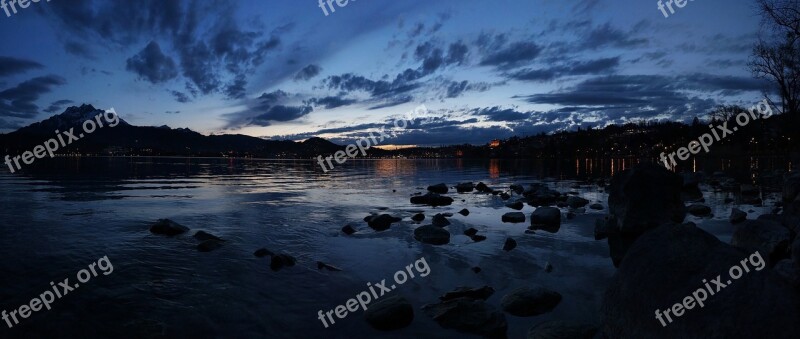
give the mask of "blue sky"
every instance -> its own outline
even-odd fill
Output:
[[[43,0],[8,16],[0,10],[0,131],[6,132],[62,112],[67,106],[88,103],[100,108],[113,108],[127,121],[135,125],[187,127],[205,134],[238,133],[261,137],[300,140],[319,135],[341,143],[361,136],[424,104],[432,118],[400,131],[392,144],[425,145],[487,142],[492,139],[646,119],[688,121],[725,102],[751,106],[762,94],[765,84],[752,78],[746,64],[760,27],[753,1],[695,0],[666,19],[652,0],[573,0],[423,1],[353,0],[326,17],[316,1],[213,0],[209,1],[150,0],[140,1]]]

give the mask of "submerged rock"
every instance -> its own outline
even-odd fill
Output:
[[[688,207],[688,212],[693,215],[696,216],[701,217],[710,215],[712,211],[710,207],[702,204],[693,204]]]
[[[475,242],[479,242],[483,241],[487,239],[487,237],[482,235],[473,235],[469,238]]]
[[[289,255],[285,254],[277,254],[272,256],[272,260],[271,261],[270,266],[273,271],[278,271],[285,267],[290,267],[295,266],[296,262],[295,258]]]
[[[347,235],[351,235],[355,233],[356,233],[356,231],[350,224],[346,225],[342,228],[342,232],[346,234]]]
[[[402,220],[401,218],[394,217],[390,215],[386,214],[382,214],[377,216],[369,216],[365,218],[370,228],[371,228],[377,231],[383,231],[389,229],[392,223],[398,222]]]
[[[599,203],[594,203],[596,204],[589,205],[590,209],[595,210],[603,210],[604,208],[604,206],[603,205]]]
[[[552,207],[539,207],[531,214],[531,229],[540,229],[554,233],[560,229],[561,217],[561,212],[558,208]]]
[[[523,202],[519,201],[515,201],[515,202],[505,204],[506,207],[516,210],[521,210],[525,207],[524,206]]]
[[[197,247],[198,251],[203,252],[210,252],[219,248],[222,247],[223,242],[221,240],[209,239],[211,240],[206,240],[197,245]]]
[[[513,223],[521,223],[525,222],[526,218],[523,212],[509,212],[509,213],[505,213],[502,217],[502,222]]]
[[[450,239],[450,233],[446,230],[442,228],[436,226],[430,225],[426,225],[418,228],[414,230],[414,238],[419,241],[423,243],[434,245],[444,245],[449,243]]]
[[[169,219],[160,219],[150,227],[150,232],[156,234],[162,235],[173,236],[181,234],[189,231],[189,228],[179,224]]]
[[[471,192],[474,190],[474,186],[472,182],[467,182],[469,183],[460,183],[456,185],[456,189],[458,193],[466,193]]]
[[[446,184],[442,183],[439,184],[433,185],[432,185],[427,188],[428,191],[434,193],[440,194],[444,194],[448,193],[449,188]]]
[[[501,306],[503,310],[510,314],[521,317],[528,317],[543,314],[551,311],[560,303],[562,296],[557,292],[541,287],[538,286],[534,287],[523,287],[514,290],[501,299]]]
[[[202,231],[198,231],[193,237],[198,240],[202,241],[213,240],[219,241],[223,241],[222,239],[206,232]]]
[[[343,270],[339,268],[319,261],[317,263],[318,270],[320,270],[324,269],[330,271],[338,272]]]
[[[590,201],[586,199],[576,196],[569,196],[566,201],[567,205],[572,208],[581,208],[587,205]]]
[[[504,244],[503,250],[506,251],[510,251],[517,247],[517,242],[513,239],[508,237]]]
[[[434,193],[429,193],[424,195],[411,197],[410,201],[412,204],[416,204],[427,205],[435,207],[440,206],[448,206],[452,204],[453,200],[452,198],[444,196]]]
[[[745,221],[747,218],[747,213],[737,208],[732,208],[731,213],[729,219],[730,223],[735,224]]]
[[[508,325],[504,315],[485,301],[467,298],[459,298],[435,304],[431,304],[423,306],[423,311],[431,317],[443,328],[453,329],[460,332],[469,333],[492,338],[506,338]]]
[[[447,218],[444,215],[440,214],[436,214],[432,219],[432,223],[434,226],[441,227],[445,227],[451,224]]]
[[[478,232],[478,230],[474,228],[470,228],[464,231],[464,235],[471,237],[477,234]]]
[[[260,248],[262,249],[259,249],[254,252],[254,256],[261,258],[263,257],[270,256],[274,255],[274,253],[265,248]]]
[[[385,331],[395,330],[407,327],[413,322],[414,316],[413,306],[403,296],[389,296],[391,297],[382,298],[375,302],[371,303],[364,313],[365,320],[374,328],[378,330]]]

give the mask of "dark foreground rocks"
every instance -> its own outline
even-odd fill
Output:
[[[464,297],[450,300],[435,304],[431,304],[423,306],[422,310],[442,327],[462,332],[474,334],[490,338],[506,338],[506,335],[508,326],[504,314],[491,305],[482,300],[468,298]]]
[[[169,219],[160,219],[150,227],[150,232],[154,234],[164,235],[169,236],[173,236],[181,234],[189,231],[189,228],[179,224]]]
[[[552,207],[539,207],[532,213],[531,218],[531,229],[541,229],[553,233],[557,232],[560,228],[561,218],[561,212],[558,208]]]
[[[398,222],[402,220],[401,218],[394,217],[390,215],[386,214],[366,216],[364,220],[368,223],[369,227],[377,231],[384,231],[390,228],[392,223]]]
[[[515,316],[524,317],[535,316],[549,312],[555,308],[563,298],[560,293],[541,287],[537,286],[535,287],[524,287],[513,290],[501,300],[501,306],[506,312]]]
[[[790,256],[789,252],[791,235],[790,231],[778,222],[760,219],[758,220],[746,220],[736,225],[731,240],[731,245],[738,247],[750,253],[758,250],[768,260],[771,266],[777,262]]]
[[[590,339],[594,338],[599,329],[596,326],[571,322],[561,321],[546,321],[532,327],[527,334],[527,339]]]
[[[295,266],[296,262],[295,258],[289,255],[285,254],[276,254],[272,256],[270,266],[273,271],[278,271],[286,267],[290,267]]]
[[[448,292],[440,297],[440,301],[447,301],[456,299],[461,298],[468,298],[473,299],[486,300],[493,295],[495,291],[492,287],[488,286],[484,286],[480,288],[460,287],[456,288],[454,291]]]
[[[391,296],[386,298],[380,298],[377,302],[370,304],[364,314],[365,320],[375,329],[383,331],[388,331],[400,329],[408,326],[413,322],[414,316],[413,306],[403,296]]]
[[[606,292],[601,309],[604,334],[609,338],[794,338],[800,331],[800,295],[776,273],[764,265],[757,265],[758,261],[752,254],[723,243],[714,236],[688,223],[663,225],[639,237],[628,250]],[[685,309],[680,317],[671,316],[673,321],[665,326],[655,317],[655,310],[664,311],[700,290],[705,290],[704,279],[708,281],[716,293],[707,296],[703,308],[694,303],[693,309]],[[744,259],[749,259],[750,272],[729,283],[729,269],[734,266],[741,266]],[[710,282],[719,275],[725,287],[720,289]]]
[[[431,225],[425,225],[418,228],[414,230],[414,238],[418,241],[428,244],[435,245],[444,245],[449,243],[450,239],[450,235],[449,231],[439,227]]]
[[[429,193],[424,195],[411,197],[410,202],[413,204],[428,205],[433,207],[442,206],[448,206],[452,204],[453,200],[452,198],[444,196],[434,193]]]
[[[521,212],[508,212],[510,213],[505,213],[501,218],[502,222],[509,223],[524,223],[526,219],[525,214]]]

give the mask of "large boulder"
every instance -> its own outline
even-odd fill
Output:
[[[389,331],[404,328],[411,324],[414,318],[413,306],[402,296],[391,296],[386,298],[382,298],[370,305],[364,313],[365,320],[375,329],[383,331]]]
[[[472,182],[468,182],[466,183],[460,183],[456,185],[456,189],[458,193],[464,193],[471,192],[473,191],[475,187],[473,183]]]
[[[558,208],[552,207],[539,207],[532,213],[531,218],[531,229],[541,229],[553,233],[557,232],[560,228],[561,218],[561,212]]]
[[[666,223],[671,222],[679,223],[683,221],[686,215],[686,208],[681,198],[682,178],[673,172],[668,171],[665,167],[650,163],[644,163],[615,175],[611,181],[608,202],[610,214],[616,217],[618,230],[623,233],[642,233]]]
[[[452,204],[453,200],[452,198],[444,196],[434,193],[428,193],[421,196],[417,196],[411,197],[410,202],[414,204],[428,205],[433,207],[442,206],[448,206]]]
[[[789,252],[791,236],[790,232],[784,227],[780,223],[768,220],[760,219],[756,220],[748,220],[736,225],[731,240],[731,245],[738,247],[746,251],[751,252],[758,250],[769,259],[770,264],[774,264],[782,259],[789,257]]]
[[[439,183],[441,184],[432,185],[427,188],[428,191],[433,193],[442,194],[446,194],[449,190],[447,185],[443,183]]]
[[[508,212],[510,213],[505,213],[501,218],[502,222],[511,223],[521,223],[525,222],[526,218],[524,213],[520,212]]]
[[[737,208],[732,208],[729,218],[730,223],[735,224],[741,223],[747,219],[747,213]]]
[[[538,286],[533,287],[522,287],[514,290],[501,299],[501,306],[506,312],[515,316],[524,317],[534,316],[546,313],[551,311],[560,303],[562,296],[557,292]]]
[[[431,317],[443,328],[453,329],[460,332],[469,333],[491,338],[506,338],[508,325],[504,314],[500,312],[494,307],[482,300],[469,298],[458,298],[435,304],[431,304],[423,306],[423,311]]]
[[[746,252],[721,242],[714,236],[698,228],[692,223],[661,226],[639,237],[629,249],[605,293],[601,309],[604,335],[609,338],[686,338],[688,334],[692,338],[795,338],[800,331],[800,295],[779,277],[751,252]],[[706,293],[702,308],[698,302],[687,302],[681,316],[671,312],[671,322],[663,315],[666,309],[676,309],[675,305],[696,294],[699,300],[706,291],[705,279],[714,290],[715,294]],[[740,266],[746,260],[749,270],[736,280],[730,276],[731,267]],[[721,289],[711,282],[719,275],[725,287]],[[660,310],[664,324],[656,318],[655,310]]]
[[[569,207],[577,209],[577,208],[581,208],[587,205],[590,201],[581,197],[575,196],[569,196],[566,201],[566,202]]]
[[[160,219],[150,227],[150,232],[154,234],[173,236],[181,234],[189,231],[189,228],[179,224],[169,219]]]
[[[527,199],[529,204],[534,207],[545,206],[549,206],[554,204],[561,197],[561,193],[557,191],[548,188],[545,184],[537,183],[535,184],[531,184],[529,188],[522,193]]]

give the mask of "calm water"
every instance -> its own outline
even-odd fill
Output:
[[[134,337],[251,338],[472,337],[441,328],[418,309],[425,304],[436,302],[438,296],[459,286],[492,286],[497,291],[488,302],[496,306],[510,289],[536,283],[560,292],[565,298],[553,312],[533,318],[508,317],[510,338],[523,337],[528,328],[541,321],[557,319],[597,322],[603,290],[614,271],[605,241],[593,240],[594,221],[606,211],[591,211],[564,222],[559,233],[524,234],[527,224],[500,223],[500,215],[510,211],[497,196],[477,194],[449,194],[456,199],[452,206],[435,208],[410,205],[409,197],[433,183],[484,182],[495,188],[507,188],[510,184],[542,181],[563,192],[576,191],[593,202],[606,202],[607,195],[595,185],[576,186],[576,176],[606,177],[631,165],[631,161],[608,162],[598,168],[573,161],[547,165],[518,161],[402,160],[352,161],[324,175],[311,161],[276,161],[164,158],[85,158],[45,161],[23,174],[0,173],[0,226],[0,308],[10,312],[68,277],[73,283],[77,272],[106,255],[114,266],[113,274],[98,276],[52,304],[53,310],[37,312],[11,329],[0,322],[0,337]],[[415,306],[415,320],[409,328],[387,333],[370,329],[359,310],[326,329],[317,318],[318,310],[329,311],[366,289],[366,284],[386,279],[423,256],[430,265],[431,275],[411,279],[391,293],[404,296]],[[423,209],[429,219],[435,213],[452,212],[451,243],[444,246],[426,246],[413,239],[412,214]],[[731,207],[721,205],[725,193],[706,193],[717,217],[710,219],[689,218],[727,242],[731,229],[725,220]],[[173,238],[151,235],[147,227],[159,218],[169,218],[193,229],[189,234]],[[297,266],[276,272],[269,269],[269,258],[256,258],[251,253],[262,247],[297,257]],[[385,232],[372,232],[361,219],[371,212],[389,213],[405,219]],[[211,253],[198,252],[192,234],[201,229],[227,240],[223,247]],[[461,233],[472,226],[489,239],[475,244]],[[501,250],[506,237],[515,238],[520,246],[509,253]],[[342,268],[343,272],[318,271],[317,260]],[[360,230],[353,236],[344,236],[339,229],[350,222]],[[472,213],[466,217],[455,213],[466,207]],[[550,261],[555,271],[546,274],[543,268]],[[478,275],[470,270],[474,265],[483,268]],[[523,211],[528,217],[534,209],[527,205]]]

